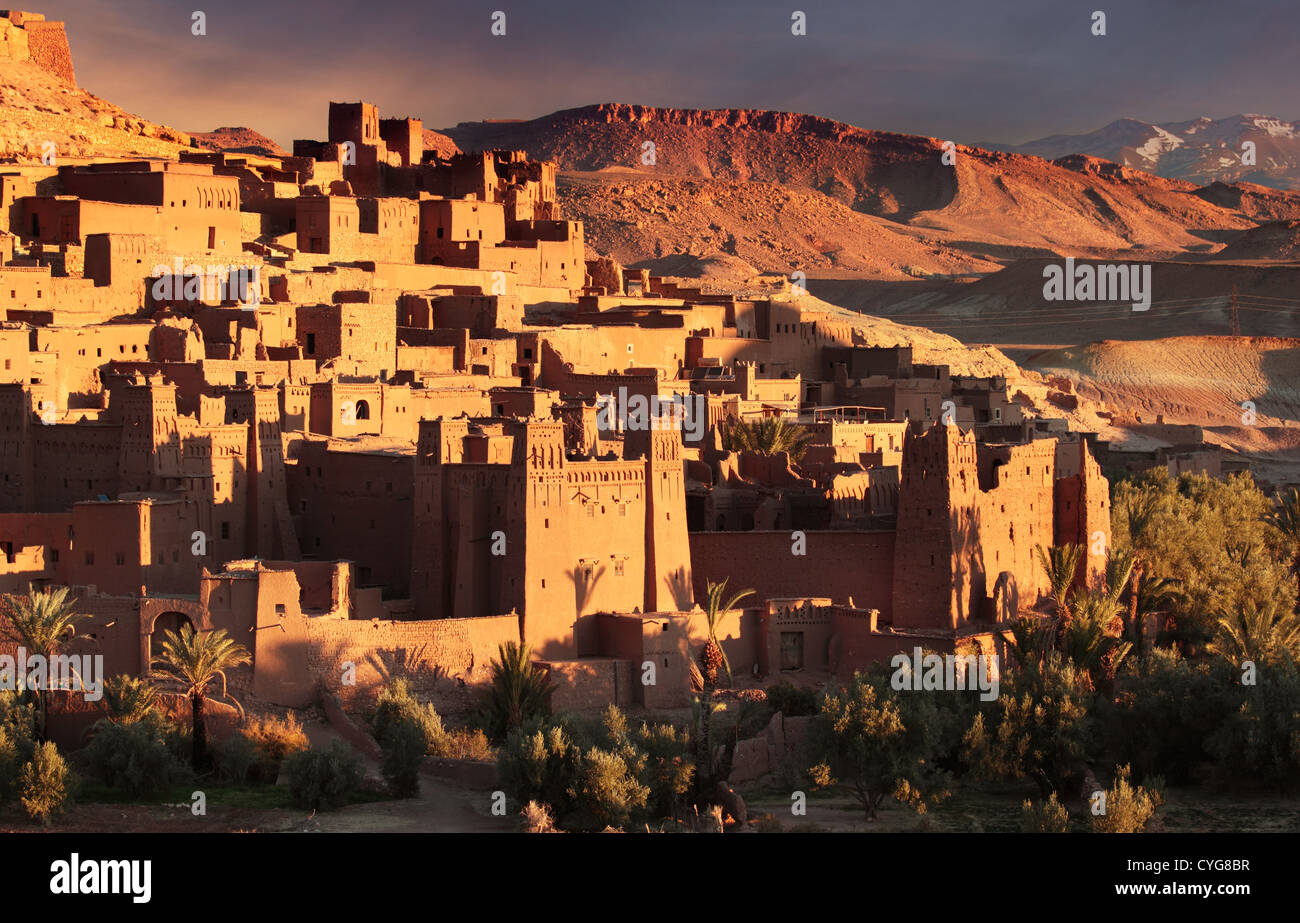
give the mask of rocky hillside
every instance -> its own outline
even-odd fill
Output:
[[[47,142],[53,142],[57,158],[113,157],[174,157],[178,151],[191,146],[191,137],[184,132],[149,122],[66,82],[31,62],[0,59],[0,158],[11,161],[40,161]]]

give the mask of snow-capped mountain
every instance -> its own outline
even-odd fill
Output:
[[[1300,189],[1300,122],[1290,122],[1266,115],[1243,114],[1217,120],[1204,117],[1185,122],[1154,124],[1132,119],[1120,119],[1092,133],[1076,135],[1055,135],[1018,145],[980,144],[984,147],[1054,159],[1071,154],[1084,154],[1109,160],[1134,169],[1204,185],[1214,181],[1247,181],[1277,188]],[[1254,164],[1245,162],[1246,142],[1254,143]]]

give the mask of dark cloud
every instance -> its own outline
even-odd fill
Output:
[[[1053,133],[1087,131],[1124,116],[1165,122],[1248,111],[1300,118],[1292,77],[1300,39],[1300,5],[1286,0],[1144,0],[1068,2],[1064,0],[784,2],[580,2],[576,0],[305,3],[253,0],[70,0],[36,7],[49,18],[67,20],[79,82],[93,92],[150,119],[188,130],[247,124],[282,142],[322,135],[329,99],[376,101],[386,115],[416,115],[435,128],[482,118],[529,118],[563,108],[609,101],[689,108],[740,107],[812,112],[859,125],[962,140],[1017,142]],[[507,13],[507,36],[494,38],[489,32],[492,11]],[[1095,37],[1089,30],[1094,9],[1107,12],[1107,36]],[[793,9],[807,13],[807,37],[790,35]],[[194,9],[207,13],[207,36],[190,34]]]

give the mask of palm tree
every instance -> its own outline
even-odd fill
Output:
[[[1277,494],[1274,501],[1274,507],[1261,517],[1262,521],[1272,526],[1279,531],[1290,547],[1291,553],[1291,569],[1297,580],[1297,597],[1294,610],[1300,614],[1300,489],[1293,488],[1285,493]]]
[[[1041,545],[1035,546],[1038,560],[1049,580],[1050,592],[1062,629],[1071,621],[1070,600],[1080,565],[1083,560],[1084,548],[1075,542],[1064,545],[1047,548]]]
[[[765,417],[757,420],[732,422],[723,426],[722,431],[723,449],[730,452],[750,451],[765,455],[772,455],[784,452],[795,462],[800,460],[816,436],[802,426],[783,417]]]
[[[1062,652],[1075,667],[1087,672],[1095,689],[1102,679],[1112,677],[1132,648],[1132,644],[1122,639],[1123,625],[1120,615],[1122,608],[1116,599],[1104,591],[1085,590],[1074,597],[1074,618],[1062,635]]]
[[[528,645],[508,641],[498,646],[498,659],[491,662],[491,681],[488,704],[490,731],[499,738],[504,738],[509,731],[519,727],[530,718],[549,716],[551,709],[550,702],[554,689],[545,671],[531,662],[531,653]]]
[[[1245,661],[1263,661],[1282,654],[1300,658],[1300,617],[1293,613],[1283,614],[1277,601],[1273,600],[1263,605],[1252,604],[1232,617],[1222,617],[1217,620],[1217,630],[1209,649],[1238,665]]]
[[[238,701],[228,695],[225,671],[252,661],[249,651],[227,636],[225,629],[197,632],[189,625],[185,625],[178,631],[167,631],[161,646],[161,653],[153,660],[154,678],[177,686],[191,699],[193,726],[192,766],[197,771],[203,770],[207,761],[207,743],[203,709],[209,686],[218,676],[221,680],[221,698],[229,699],[242,714],[243,710]]]
[[[699,739],[700,757],[698,761],[700,792],[708,792],[706,784],[711,778],[712,754],[709,741],[711,721],[713,692],[717,681],[719,667],[725,668],[728,684],[732,678],[729,661],[716,636],[717,626],[723,613],[735,609],[738,602],[755,593],[751,588],[735,593],[724,605],[723,600],[728,580],[724,579],[720,584],[710,581],[707,586],[708,603],[705,612],[708,636],[700,655],[700,666],[703,679],[700,713],[701,734]]]
[[[1127,587],[1134,568],[1136,564],[1136,556],[1131,548],[1112,548],[1107,556],[1103,585],[1102,589],[1112,601],[1119,602],[1120,598]]]
[[[68,638],[75,635],[77,624],[90,616],[76,611],[76,599],[69,597],[69,588],[63,587],[36,591],[30,587],[28,594],[6,594],[0,598],[0,619],[6,639],[20,644],[31,654],[44,656],[48,669],[52,658]],[[45,734],[47,701],[44,691],[38,688],[33,690],[37,705],[38,735],[43,739]]]
[[[104,690],[104,700],[109,716],[109,720],[118,723],[129,723],[142,720],[153,710],[157,703],[158,695],[156,687],[146,680],[125,674],[121,674],[105,682]]]
[[[1139,612],[1140,592],[1143,576],[1146,572],[1153,547],[1152,523],[1158,510],[1159,497],[1152,492],[1130,501],[1126,509],[1129,533],[1129,547],[1134,559],[1129,579],[1129,608],[1126,628],[1133,639],[1139,657],[1143,657],[1144,645],[1142,618]]]

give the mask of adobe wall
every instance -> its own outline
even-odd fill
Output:
[[[490,661],[498,656],[498,644],[519,640],[517,616],[508,615],[470,619],[442,619],[427,621],[365,621],[323,618],[306,619],[307,662],[310,674],[350,706],[374,699],[384,684],[400,670],[410,680],[412,689],[419,696],[435,692],[436,667],[441,667],[446,675],[478,682],[486,677]],[[342,685],[344,662],[356,663],[356,685]]]
[[[806,531],[806,557],[792,554],[793,540],[789,531],[763,532],[692,532],[689,537],[696,600],[707,600],[707,583],[728,580],[728,592],[754,588],[755,596],[747,599],[745,605],[757,604],[770,598],[823,597],[844,605],[851,599],[857,607],[880,609],[883,621],[891,619],[895,544],[895,532]]]
[[[601,709],[610,704],[622,707],[639,704],[638,689],[641,674],[639,664],[626,660],[603,658],[585,658],[581,660],[543,661],[542,665],[555,688],[551,701],[552,710],[557,712]]]

